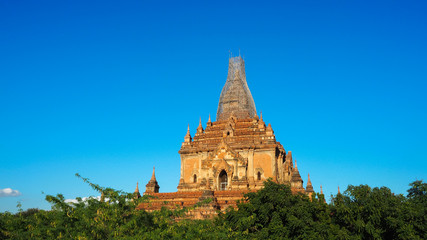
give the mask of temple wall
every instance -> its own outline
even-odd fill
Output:
[[[196,174],[198,179],[199,177],[200,179],[199,172],[199,159],[197,156],[193,156],[189,155],[191,156],[185,156],[181,157],[183,158],[184,167],[183,174],[182,178],[183,178],[185,183],[193,183],[193,175]]]
[[[261,172],[261,180],[264,181],[269,178],[271,177],[271,178],[275,179],[275,176],[273,171],[274,161],[275,161],[274,152],[270,151],[267,152],[265,151],[261,152],[255,152],[254,155],[254,166],[253,164],[254,170],[254,177],[257,182],[258,178],[257,180],[258,174],[258,172]]]

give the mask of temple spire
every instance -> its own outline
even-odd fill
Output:
[[[306,192],[309,193],[313,193],[314,191],[310,178],[310,176],[308,173],[308,178],[306,188]]]
[[[138,182],[137,182],[135,191],[134,192],[134,197],[137,199],[141,197],[141,195],[139,191]]]
[[[153,167],[153,171],[152,176],[150,180],[147,184],[146,187],[146,191],[144,192],[149,193],[157,193],[159,192],[159,188],[160,188],[156,179],[155,174],[155,167]]]
[[[320,194],[323,194],[322,184],[321,186],[320,184]]]
[[[258,122],[258,126],[260,129],[264,129],[266,127],[264,122],[263,119],[262,114],[262,110],[260,113],[260,117]]]
[[[156,181],[155,172],[155,168],[153,165],[153,171],[152,176],[150,180],[151,181]]]
[[[232,112],[236,117],[241,119],[248,118],[254,118],[256,111],[255,104],[248,86],[246,80],[244,61],[240,56],[236,57],[231,57],[229,60],[229,64],[227,80],[222,90],[219,101],[217,113],[217,121],[227,120],[231,116]]]
[[[296,160],[295,161],[295,167],[292,172],[291,183],[291,187],[298,188],[298,189],[302,189],[303,187],[303,181],[297,167]]]
[[[188,124],[187,132],[184,138],[184,142],[183,145],[186,145],[184,144],[189,145],[191,143],[192,139],[190,132],[190,129]]]
[[[340,191],[339,185],[338,187],[338,194],[341,194]]]
[[[212,123],[210,114],[209,112],[209,116],[208,121],[206,125],[206,129],[211,126],[212,126]]]
[[[139,192],[138,181],[136,185],[135,193],[138,192]]]
[[[204,130],[202,126],[201,118],[200,116],[199,124],[197,130],[197,134],[196,135],[202,134]]]

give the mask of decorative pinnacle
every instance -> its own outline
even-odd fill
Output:
[[[184,138],[184,143],[191,143],[192,139],[190,132],[189,123],[188,125],[187,132]]]
[[[197,134],[201,134],[203,132],[202,121],[201,123],[201,118],[200,116],[199,125],[197,128]]]
[[[322,184],[321,186],[320,184],[320,193],[323,194]]]
[[[262,111],[260,111],[260,120],[263,121]]]
[[[136,185],[135,193],[138,193],[139,192],[138,181]]]
[[[309,173],[308,175],[308,179],[305,191],[308,193],[313,193],[314,191],[311,181]]]
[[[155,172],[155,168],[153,165],[153,171],[152,176],[150,181],[156,181]]]
[[[339,185],[338,187],[338,194],[341,194],[340,191]]]
[[[211,123],[211,118],[209,113],[208,123]]]
[[[297,165],[297,160],[295,158],[295,170],[297,171],[298,170]]]

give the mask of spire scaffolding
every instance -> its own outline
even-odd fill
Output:
[[[231,57],[229,60],[229,66],[227,80],[222,90],[218,106],[217,115],[217,120],[225,120],[229,118],[233,112],[237,118],[252,118],[255,116],[256,110],[254,101],[246,81],[245,68],[243,58],[239,56],[237,57]]]

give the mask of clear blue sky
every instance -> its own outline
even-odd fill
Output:
[[[262,110],[265,122],[272,124],[276,137],[297,160],[301,175],[305,181],[309,172],[315,189],[319,191],[321,183],[326,194],[336,193],[338,184],[343,190],[349,184],[358,185],[387,186],[397,193],[405,193],[410,182],[427,177],[427,18],[425,1],[341,1],[213,2],[209,3],[174,1],[0,1],[0,189],[18,190],[22,195],[12,197],[4,192],[0,195],[0,211],[16,211],[16,201],[21,201],[24,208],[50,208],[42,193],[49,194],[63,193],[67,199],[98,194],[74,176],[76,172],[98,184],[132,192],[138,180],[143,192],[154,165],[161,192],[175,191],[179,181],[180,161],[178,152],[189,124],[193,136],[200,116],[205,126],[209,113],[215,118],[219,96],[226,79],[229,51],[236,55],[240,51],[246,61],[246,75],[258,112]]]

